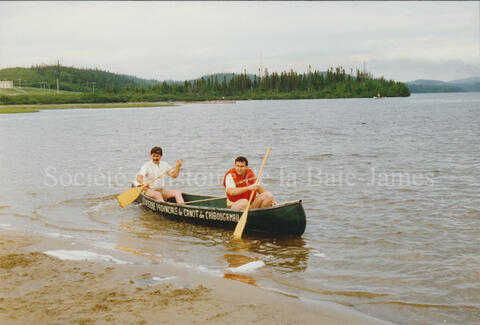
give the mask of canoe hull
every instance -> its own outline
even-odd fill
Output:
[[[191,222],[223,227],[230,229],[234,229],[243,211],[239,210],[233,210],[226,207],[226,198],[221,198],[204,202],[193,203],[189,206],[188,201],[193,201],[213,199],[213,197],[189,194],[183,194],[185,200],[187,204],[183,205],[170,202],[160,202],[148,197],[142,193],[139,198],[138,202],[153,211],[174,220]],[[306,215],[300,200],[275,206],[270,208],[252,209],[249,212],[245,231],[285,235],[301,236],[304,233],[306,225]]]

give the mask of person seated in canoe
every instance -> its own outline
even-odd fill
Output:
[[[255,191],[251,204],[251,208],[260,208],[272,206],[276,204],[273,197],[273,194],[265,190],[261,185],[257,184],[255,186],[256,177],[253,171],[248,166],[248,159],[242,156],[235,158],[234,167],[227,172],[224,177],[223,184],[225,188],[227,196],[227,205],[229,208],[242,210],[246,208],[252,191]]]
[[[165,161],[161,161],[163,152],[161,147],[153,147],[150,152],[151,156],[151,161],[146,162],[140,169],[134,182],[135,186],[142,186],[146,185],[156,177],[171,168],[170,164]],[[163,202],[170,198],[175,198],[177,203],[182,203],[184,202],[181,190],[170,190],[165,188],[165,181],[164,176],[162,176],[146,187],[144,194],[157,200]],[[182,164],[181,160],[177,160],[175,168],[167,173],[170,177],[174,178],[178,177]]]

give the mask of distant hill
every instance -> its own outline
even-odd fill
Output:
[[[478,76],[474,77],[473,77],[462,79],[457,80],[449,81],[449,83],[462,84],[472,84],[479,83],[480,81],[480,77]]]
[[[16,88],[21,87],[28,87],[50,89],[56,89],[57,85],[57,78],[59,81],[59,86],[60,90],[79,92],[92,92],[95,86],[95,92],[100,91],[116,92],[119,90],[127,88],[144,88],[150,86],[160,85],[164,82],[168,85],[183,85],[185,80],[169,80],[161,81],[150,79],[149,80],[127,75],[110,72],[98,69],[87,69],[63,66],[61,65],[38,65],[40,66],[5,68],[0,70],[0,80],[9,80],[13,81]],[[216,77],[219,83],[223,82],[224,76],[228,84],[235,76],[241,75],[241,73],[227,73],[220,73],[205,75],[198,78],[186,80],[192,82],[210,78],[214,81]],[[253,83],[255,74],[246,74]],[[325,78],[327,74],[326,70],[319,73]]]
[[[450,84],[454,84],[469,92],[480,92],[480,77],[476,76],[478,77],[465,78],[467,79],[454,80],[449,82]]]
[[[447,82],[436,80],[417,80],[405,83],[412,93],[425,93],[448,92],[480,92],[480,77],[472,77],[464,79],[456,80]]]
[[[145,87],[149,85],[159,84],[160,82],[156,80],[148,80],[126,75],[113,73],[97,69],[83,69],[58,65],[53,65],[49,66],[33,66],[29,68],[22,67],[8,68],[0,69],[0,80],[13,80],[16,87],[21,86],[26,86],[38,88],[56,89],[58,78],[60,89],[64,90],[81,92],[92,91],[94,86],[96,91],[99,90],[116,89],[132,87]]]
[[[449,84],[446,82],[437,80],[433,80],[425,79],[427,80],[421,79],[411,82],[417,85],[444,85]]]

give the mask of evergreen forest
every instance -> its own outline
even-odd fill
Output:
[[[75,91],[79,93],[57,94],[53,91],[44,95],[21,94],[0,96],[0,104],[43,104],[127,102],[188,101],[221,100],[276,99],[352,98],[370,98],[378,95],[388,97],[404,97],[410,95],[410,90],[404,83],[373,77],[370,73],[359,71],[347,73],[343,67],[329,68],[325,73],[317,70],[297,74],[294,70],[269,73],[268,69],[264,70],[261,76],[244,73],[223,73],[206,76],[193,80],[186,80],[182,82],[149,80],[95,69],[81,69],[56,65],[51,66],[33,66],[29,68],[8,68],[0,70],[0,80],[13,80],[15,87],[25,86],[56,90],[57,82],[61,90]]]

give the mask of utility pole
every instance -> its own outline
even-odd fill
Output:
[[[21,79],[17,79],[19,82],[19,88],[21,88]]]
[[[96,82],[91,82],[91,83],[93,87],[93,95],[94,93],[95,87],[94,89],[95,85]]]
[[[57,92],[55,93],[59,94],[59,79],[57,79]]]
[[[260,62],[260,79],[262,79],[263,69],[263,53],[261,53]]]

